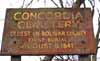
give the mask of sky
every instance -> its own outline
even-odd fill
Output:
[[[0,47],[1,49],[1,44],[2,40],[1,42],[2,38],[3,29],[4,27],[3,28],[4,25],[4,21],[7,7],[8,8],[21,8],[23,1],[24,0],[0,0]],[[46,0],[47,3],[44,4],[44,0],[40,0],[38,3],[37,0],[33,0],[35,1],[28,7],[31,8],[41,8],[46,7],[44,8],[48,7],[51,8],[52,7],[56,7],[50,0]],[[98,18],[98,13],[99,12],[95,11],[95,16],[94,14],[93,21],[94,30],[95,36],[97,31],[98,26],[98,22],[97,22],[98,20],[97,16]],[[37,57],[37,56],[32,57],[34,56],[23,56],[22,59],[22,61],[33,61],[31,60],[36,61],[40,61],[39,57],[40,58],[40,57],[43,58],[43,56],[41,57],[42,56]],[[10,56],[0,56],[0,61],[10,61],[11,57],[10,59]],[[98,8],[100,12],[100,3],[98,1],[100,0],[95,0],[96,2],[95,1],[96,5],[95,9],[97,9]],[[90,3],[86,0],[86,7],[91,7]],[[25,0],[25,4],[24,7],[28,5],[26,4],[31,0]],[[97,57],[100,57],[100,52],[99,52],[98,51]],[[54,1],[57,3],[60,1],[56,0]],[[70,5],[73,4],[69,1],[68,1]],[[67,6],[69,5],[65,5],[63,6]],[[60,6],[59,3],[58,6]],[[99,50],[100,51],[100,48]]]

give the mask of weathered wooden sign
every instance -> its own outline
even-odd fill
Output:
[[[51,9],[44,8],[46,9],[40,8],[42,9],[7,9],[5,22],[4,29],[3,37],[2,48],[2,54],[11,55],[37,55],[54,54],[95,54],[96,52],[96,42],[93,35],[93,26],[92,21],[91,10],[87,8],[88,9],[81,9],[75,13],[74,13],[72,9],[65,9],[49,8]]]

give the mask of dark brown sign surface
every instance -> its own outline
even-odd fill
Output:
[[[74,13],[72,9],[68,8],[70,9],[7,9],[6,17],[5,21],[3,37],[2,50],[2,54],[11,55],[28,55],[35,54],[33,55],[50,54],[94,54],[96,53],[96,49],[95,42],[93,34],[92,18],[90,9],[81,9],[78,11]]]

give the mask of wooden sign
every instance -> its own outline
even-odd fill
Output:
[[[7,9],[5,22],[4,29],[3,37],[2,48],[2,54],[9,55],[39,55],[54,54],[52,55],[59,54],[95,54],[96,52],[96,42],[94,38],[93,31],[93,26],[92,21],[91,10],[87,8],[88,9],[81,9],[75,13],[73,11],[71,8],[67,9],[48,8],[42,9],[44,8],[38,9],[23,9],[19,8],[21,9]]]

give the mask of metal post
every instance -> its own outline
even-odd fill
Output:
[[[21,61],[21,56],[11,56],[11,61]]]
[[[80,55],[79,60],[80,61],[91,61],[91,57],[88,55]]]
[[[96,61],[96,55],[93,55],[92,57],[92,61]]]

